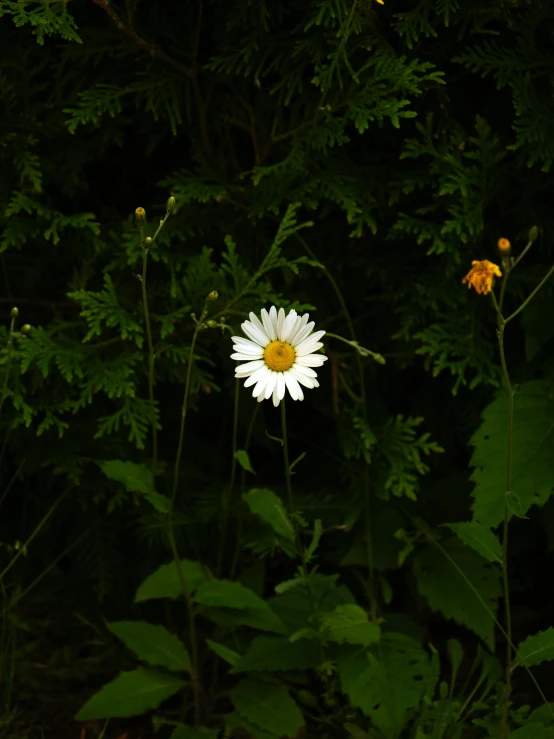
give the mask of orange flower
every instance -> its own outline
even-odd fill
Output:
[[[507,239],[502,237],[497,240],[497,246],[501,254],[506,255],[510,254],[511,248],[511,242]]]
[[[472,263],[472,268],[468,274],[462,279],[462,284],[468,283],[468,288],[473,287],[480,294],[486,294],[491,292],[493,280],[494,276],[501,277],[502,274],[498,266],[487,260],[478,261],[474,260]]]

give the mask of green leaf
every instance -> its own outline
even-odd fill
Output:
[[[546,630],[538,633],[527,638],[519,645],[517,654],[514,663],[514,667],[521,665],[533,666],[554,659],[554,628],[551,627]]]
[[[246,471],[251,472],[249,473],[255,474],[250,462],[248,453],[243,450],[237,450],[234,455],[237,460],[242,468]]]
[[[552,421],[554,414],[554,397],[550,385],[544,381],[537,380],[522,384],[514,398],[514,422],[512,464],[512,493],[519,498],[522,508],[515,513],[523,517],[533,504],[544,505],[552,493],[554,474],[554,428]],[[474,520],[490,527],[495,527],[503,520],[506,486],[507,412],[507,400],[505,392],[500,391],[494,400],[484,411],[482,424],[472,437],[471,443],[474,447],[471,464],[475,469],[470,479],[475,482],[473,510]]]
[[[182,595],[182,588],[175,562],[173,561],[160,567],[145,579],[138,589],[135,598],[136,603],[159,598],[176,598]],[[212,576],[208,568],[204,565],[198,562],[181,559],[180,564],[186,589],[190,594],[203,583],[209,581]]]
[[[483,639],[491,650],[494,645],[494,619],[501,590],[499,569],[487,562],[474,551],[463,546],[458,540],[452,539],[443,545],[444,552],[433,546],[429,546],[416,554],[412,560],[413,569],[419,593],[426,598],[431,608],[467,627]],[[481,598],[485,601],[486,606],[482,603]]]
[[[195,728],[184,726],[176,728],[172,733],[170,739],[218,739],[219,735],[219,731],[202,727]]]
[[[495,534],[487,527],[475,522],[459,522],[461,523],[443,524],[452,530],[463,542],[471,547],[480,554],[488,561],[501,563],[502,559],[502,551],[500,543]]]
[[[253,513],[261,517],[265,522],[269,524],[275,533],[287,539],[292,542],[295,541],[295,530],[281,501],[277,495],[272,491],[268,489],[251,489],[243,498]]]
[[[531,722],[533,723],[528,723],[511,732],[510,733],[510,739],[547,739],[546,732],[544,725],[541,723]]]
[[[241,660],[241,655],[233,650],[219,643],[213,641],[209,639],[206,639],[206,643],[218,656],[229,664],[233,667]]]
[[[307,564],[311,561],[316,551],[323,532],[321,519],[317,519],[314,524],[314,530],[312,540],[309,546],[304,554],[304,563]]]
[[[122,483],[128,491],[144,494],[154,492],[154,480],[153,475],[150,469],[144,465],[126,461],[118,460],[100,462],[99,466],[108,478]]]
[[[348,722],[343,725],[343,727],[353,739],[370,739],[370,735],[365,731],[358,727],[357,725]]]
[[[430,683],[436,679],[432,672],[429,657],[416,640],[401,634],[389,634],[384,636],[376,652],[347,647],[340,652],[338,665],[342,691],[348,696],[352,706],[360,708],[366,715],[370,716],[375,727],[387,737],[399,737],[409,718],[409,709],[415,708],[432,687]]]
[[[201,585],[194,595],[195,602],[207,608],[201,610],[206,616],[217,622],[228,625],[246,625],[282,634],[286,633],[286,628],[280,619],[267,603],[252,591],[239,583],[226,580],[212,580]]]
[[[247,678],[243,680],[230,690],[230,697],[238,712],[248,720],[264,731],[274,734],[278,737],[295,737],[298,731],[304,724],[302,713],[288,691],[283,685],[258,679]]]
[[[76,720],[80,721],[105,718],[136,716],[157,708],[162,702],[176,693],[185,685],[184,681],[173,675],[145,668],[140,667],[135,670],[121,673],[111,682],[103,686],[81,709],[76,716]]]
[[[149,492],[143,494],[143,498],[149,502],[155,510],[159,512],[164,514],[169,512],[171,507],[171,502],[167,497],[155,492]]]
[[[245,736],[249,739],[281,739],[280,735],[264,731],[238,712],[239,711],[235,711],[225,716],[225,722],[228,735],[232,737],[237,736]],[[235,733],[234,730],[240,730]]]
[[[338,605],[333,612],[325,614],[322,618],[322,624],[327,631],[327,635],[330,640],[336,642],[367,646],[380,640],[380,625],[368,621],[367,613],[359,606],[355,604]]]
[[[153,665],[166,667],[171,670],[190,670],[191,664],[187,650],[180,640],[161,625],[155,625],[142,621],[121,621],[107,624],[108,629],[126,644],[125,645],[140,659]]]
[[[238,662],[230,672],[237,673],[255,671],[278,671],[303,670],[314,667],[320,662],[320,646],[312,641],[303,640],[293,644],[285,637],[273,637],[259,636],[254,639],[247,653]]]

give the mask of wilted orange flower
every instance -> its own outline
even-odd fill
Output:
[[[474,260],[472,263],[472,269],[463,279],[461,284],[468,283],[468,288],[473,287],[480,294],[486,294],[492,291],[493,276],[501,277],[502,273],[497,265],[487,260]]]
[[[497,246],[500,252],[505,255],[510,253],[511,248],[511,244],[509,240],[505,238],[501,237],[503,238],[499,238],[497,242]]]

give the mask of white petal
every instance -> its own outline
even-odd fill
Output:
[[[279,402],[278,393],[277,384],[276,384],[274,389],[272,397],[273,404],[276,408],[279,404]]]
[[[279,335],[279,339],[282,341],[287,342],[292,331],[296,324],[297,314],[295,310],[291,310],[287,317],[286,317]]]
[[[261,368],[261,367],[265,366],[265,362],[261,359],[253,361],[237,366],[235,372],[235,377],[244,377]]]
[[[243,337],[234,336],[232,339],[233,343],[238,347],[249,347],[257,349],[259,348],[259,344]]]
[[[317,373],[311,368],[306,366],[299,365],[295,367],[297,371],[306,376],[313,377],[317,377]]]
[[[244,332],[252,341],[261,346],[264,347],[269,343],[268,337],[249,321],[245,321],[241,326],[241,327]]]
[[[266,385],[264,397],[269,400],[273,392],[276,385],[277,379],[277,373],[270,371],[270,375]]]
[[[285,393],[285,382],[282,371],[281,373],[277,373],[277,378],[276,389],[279,401],[283,400]]]
[[[285,312],[283,308],[280,308],[277,316],[276,323],[276,327],[277,335],[281,335],[283,324],[285,320]]]
[[[316,380],[300,373],[297,368],[293,367],[288,371],[299,383],[306,387],[310,389],[314,387]]]
[[[242,353],[255,355],[259,355],[263,354],[263,348],[257,344],[252,343],[250,341],[248,345],[242,344],[234,344],[233,349],[234,351]]]
[[[298,385],[298,391],[299,399],[300,401],[304,400],[304,394],[300,385],[299,383]]]
[[[293,331],[290,335],[288,340],[291,344],[300,343],[296,340],[299,333],[305,326],[310,315],[306,313],[302,316],[297,318],[297,322]]]
[[[253,325],[257,328],[263,333],[267,333],[265,330],[265,328],[262,323],[258,318],[253,312],[249,312],[249,317]]]
[[[301,346],[295,347],[295,351],[297,356],[305,356],[314,353],[324,346],[321,342],[310,343],[309,339],[303,342]]]
[[[308,337],[307,336],[306,341],[309,341],[318,342],[326,332],[321,330],[315,332]]]
[[[273,325],[276,329],[277,323],[277,311],[276,306],[272,305],[269,311],[269,315]]]
[[[272,322],[268,313],[265,309],[262,309],[261,314],[262,321],[264,326],[265,332],[271,341],[274,341],[276,338],[276,331],[275,333],[273,322]]]
[[[299,391],[299,385],[295,378],[288,372],[284,373],[284,377],[285,383],[293,400],[298,400],[299,398],[298,389]]]
[[[261,395],[265,395],[266,386],[270,378],[270,373],[269,369],[266,373],[262,374],[256,384],[252,393],[252,397],[258,397],[261,393]]]
[[[230,355],[231,359],[239,361],[252,361],[255,359],[261,359],[263,355],[261,351],[258,355],[250,354],[239,352],[237,352]]]
[[[313,321],[305,325],[302,329],[301,328],[295,337],[294,344],[296,346],[306,339],[315,326],[315,324]]]
[[[264,364],[264,366],[250,375],[246,380],[243,387],[249,387],[254,384],[265,374],[268,369]]]
[[[328,358],[327,356],[320,354],[309,354],[304,356],[296,356],[294,364],[306,367],[321,367]]]

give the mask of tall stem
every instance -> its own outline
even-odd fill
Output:
[[[0,396],[0,419],[1,421],[2,409],[7,392],[9,375],[11,368],[13,353],[13,333],[16,315],[12,315],[12,318],[10,324],[8,341],[7,346],[7,358],[5,368],[5,373],[3,387]]]
[[[156,468],[158,455],[157,442],[157,427],[154,397],[154,352],[148,305],[146,286],[148,249],[142,238],[143,258],[143,265],[141,281],[144,316],[147,334],[149,363],[148,376],[148,387],[152,434],[152,451],[153,471]],[[142,237],[142,228],[141,230],[141,239]]]
[[[240,390],[240,380],[237,378],[235,382],[234,406],[233,421],[232,444],[232,456],[230,482],[228,488],[223,490],[222,495],[223,518],[220,544],[217,565],[217,572],[218,578],[221,574],[221,569],[226,538],[229,514],[229,507],[235,484],[236,472],[236,461],[239,404]]]

